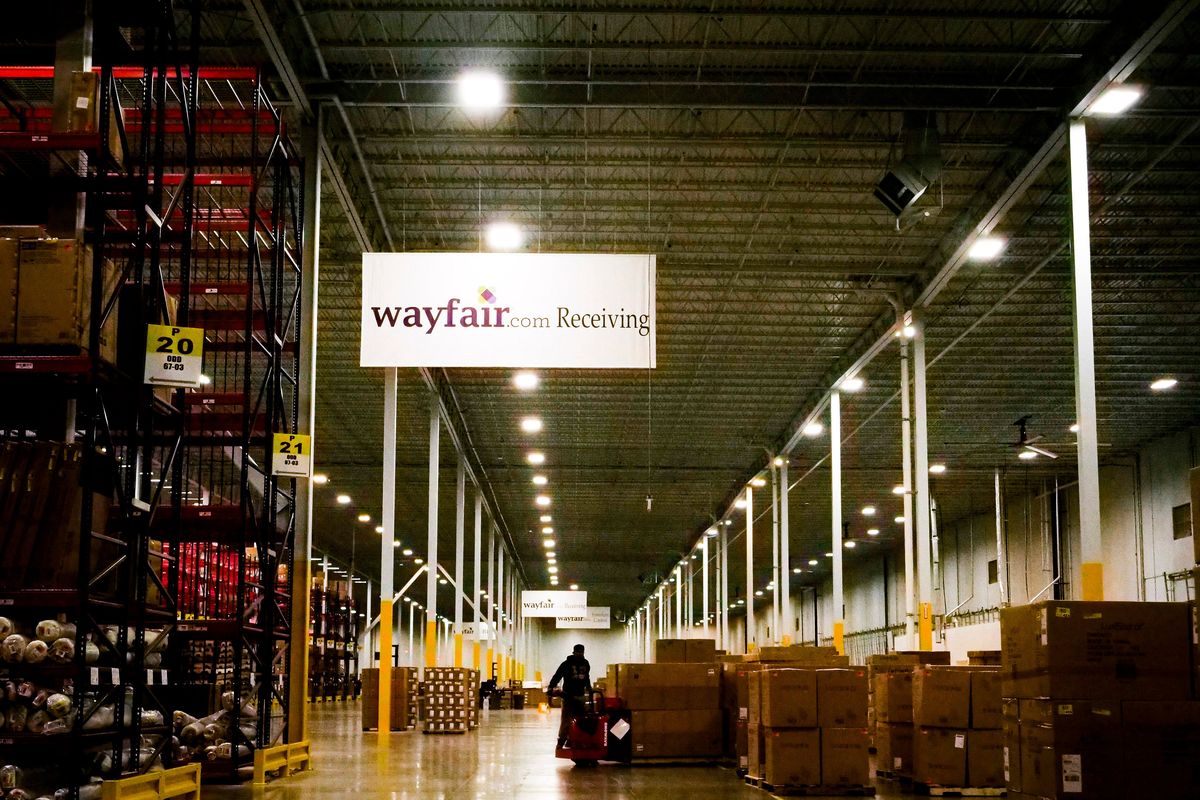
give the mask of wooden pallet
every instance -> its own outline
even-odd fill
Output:
[[[423,734],[436,735],[456,735],[469,733],[467,730],[444,730],[438,731],[423,729]]]
[[[629,764],[636,766],[719,766],[718,759],[710,757],[642,757],[633,756]]]
[[[1002,797],[1007,795],[1007,789],[996,787],[952,787],[926,783],[905,778],[906,781],[911,781],[913,793],[935,797]]]
[[[897,772],[892,770],[876,770],[876,777],[892,781],[905,781],[911,783],[913,779],[910,774]]]
[[[867,785],[785,785],[771,784],[762,779],[746,776],[744,779],[747,784],[779,796],[825,796],[844,796],[873,797],[876,793],[875,787]]]

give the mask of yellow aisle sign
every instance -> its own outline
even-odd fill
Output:
[[[147,341],[144,382],[148,384],[186,388],[201,387],[204,329],[151,324],[147,326]]]
[[[279,433],[273,435],[273,454],[272,471],[275,476],[298,477],[307,477],[311,470],[311,437],[307,435]]]

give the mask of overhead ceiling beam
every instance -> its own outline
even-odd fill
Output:
[[[961,215],[955,230],[940,251],[947,252],[914,294],[915,305],[929,306],[962,265],[965,252],[979,236],[991,230],[1060,151],[1065,140],[1066,122],[1059,122],[1021,165],[1017,153],[997,170],[981,193],[994,192],[989,205],[981,212],[971,207]],[[1064,114],[1079,111],[1086,100],[1096,96],[1111,84],[1114,75],[1127,76],[1195,10],[1200,0],[1175,0],[1152,5],[1142,2],[1128,4],[1128,16],[1113,34],[1125,43],[1112,49],[1116,52],[1105,64],[1092,67],[1092,75],[1064,108]],[[801,443],[805,426],[818,418],[828,403],[832,387],[848,376],[856,374],[893,340],[895,315],[884,314],[873,324],[837,367],[824,377],[822,387],[805,405],[809,410],[795,417],[778,440],[781,452],[789,453]]]

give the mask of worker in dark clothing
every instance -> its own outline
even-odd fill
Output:
[[[562,711],[558,736],[557,748],[562,749],[566,742],[571,723],[576,718],[585,713],[587,699],[591,692],[590,665],[584,656],[584,645],[578,644],[573,647],[573,652],[558,668],[549,685],[549,691],[553,692],[561,681],[563,686],[562,693]]]

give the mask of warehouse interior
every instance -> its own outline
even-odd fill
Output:
[[[701,796],[950,796],[1200,798],[1200,548],[1195,509],[1200,500],[1200,10],[1195,0],[824,2],[251,0],[52,1],[44,10],[6,9],[0,39],[0,771],[2,800],[337,795],[638,798],[672,787]],[[369,253],[448,267],[416,277],[432,284],[468,265],[611,263],[636,256],[649,265],[646,284],[609,287],[649,292],[641,366],[563,367],[544,351],[481,347],[464,360],[368,362]],[[574,702],[546,690],[575,644],[585,645],[603,744],[598,755],[558,729]],[[540,614],[537,602],[572,603],[570,612]]]

